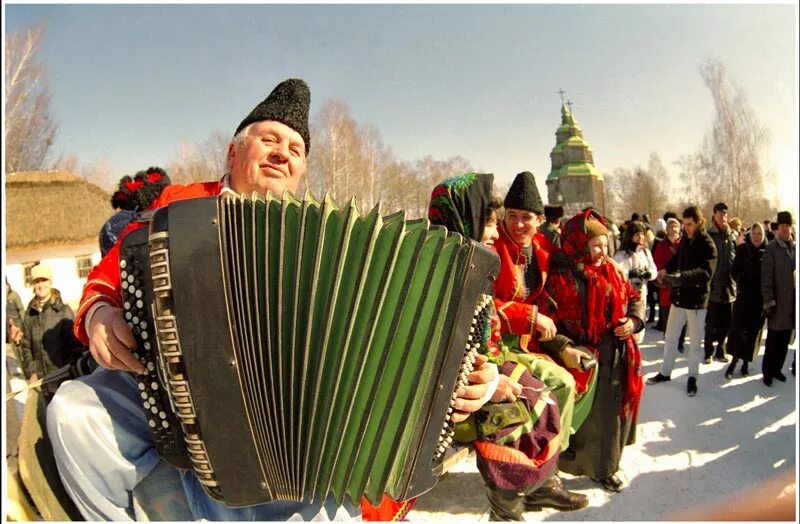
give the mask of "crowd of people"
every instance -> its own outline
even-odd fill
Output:
[[[432,190],[429,221],[475,241],[497,254],[500,263],[490,315],[491,330],[467,384],[456,391],[452,421],[457,425],[475,423],[476,414],[490,405],[519,402],[529,414],[524,419],[472,441],[493,520],[523,520],[522,512],[551,508],[569,512],[588,506],[587,496],[567,490],[557,471],[589,477],[611,493],[625,489],[618,473],[624,447],[635,442],[638,410],[643,388],[640,345],[648,322],[665,334],[663,365],[647,384],[667,383],[688,332],[689,396],[697,395],[701,364],[714,358],[731,362],[725,376],[731,377],[740,361],[745,375],[758,350],[765,319],[768,329],[762,370],[766,386],[787,378],[781,373],[794,327],[795,246],[790,213],[778,213],[773,242],[761,222],[742,230],[741,220],[728,220],[728,208],[722,203],[715,205],[710,226],[697,206],[686,207],[681,216],[668,211],[653,228],[648,217],[636,214],[619,228],[591,207],[566,218],[562,206],[544,206],[532,173],[521,172],[502,199],[494,194],[492,174],[469,173],[445,180]],[[192,471],[178,470],[159,457],[149,433],[134,374],[145,370],[131,352],[136,342],[122,314],[119,269],[119,243],[126,234],[147,224],[137,219],[144,212],[181,200],[220,195],[294,191],[305,173],[311,144],[308,122],[310,91],[303,80],[291,79],[280,83],[237,127],[228,150],[226,169],[219,181],[173,187],[164,171],[154,167],[122,180],[113,204],[120,211],[104,226],[100,240],[104,258],[91,272],[75,317],[63,304],[58,311],[70,320],[68,337],[77,349],[86,345],[100,367],[92,374],[62,383],[49,405],[47,427],[62,482],[83,516],[91,520],[222,520],[351,519],[361,513],[364,520],[401,520],[414,502],[385,499],[378,504],[337,504],[332,498],[312,503],[277,501],[244,508],[230,508],[208,496]],[[61,303],[48,286],[42,286],[31,315]],[[24,366],[30,352],[22,342],[20,358]],[[53,280],[45,270],[36,270],[44,282]]]

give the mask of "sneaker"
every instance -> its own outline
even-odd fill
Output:
[[[697,393],[698,390],[695,377],[689,377],[687,383],[687,395],[690,397],[694,397]]]
[[[563,511],[572,511],[581,509],[586,507],[589,503],[588,497],[584,495],[567,490],[562,481],[556,475],[544,482],[543,486],[526,496],[524,500],[524,507],[525,511],[538,511],[544,508],[554,508]]]
[[[602,485],[604,489],[616,493],[621,492],[624,487],[623,482],[615,475],[611,475],[611,476],[601,479],[592,478],[592,480]]]
[[[773,376],[773,378],[781,382],[785,382],[787,381],[787,377],[781,373],[779,372]]]
[[[646,383],[651,385],[670,381],[672,379],[668,376],[662,375],[661,373],[657,373],[657,374],[653,376],[648,378],[646,381]]]

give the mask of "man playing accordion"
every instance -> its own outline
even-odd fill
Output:
[[[65,383],[58,391],[48,409],[47,425],[60,475],[69,494],[87,520],[219,520],[350,519],[359,511],[347,503],[340,507],[332,499],[312,504],[287,501],[277,501],[244,508],[231,508],[210,498],[203,490],[193,471],[178,470],[160,457],[149,434],[134,374],[145,372],[145,368],[132,353],[136,341],[123,316],[119,265],[121,240],[133,230],[147,226],[142,223],[131,223],[115,245],[89,275],[75,321],[75,334],[85,344],[101,367],[93,374]],[[178,201],[219,195],[226,192],[248,195],[252,192],[282,194],[284,190],[295,191],[306,170],[310,141],[308,126],[310,93],[305,81],[290,79],[279,84],[239,125],[228,149],[227,172],[219,181],[168,186],[150,208],[156,209]],[[486,364],[469,375],[471,385],[459,389],[453,420],[465,418],[467,413],[475,411],[492,395],[491,387],[497,383],[497,368]]]

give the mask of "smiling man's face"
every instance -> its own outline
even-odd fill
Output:
[[[284,190],[296,191],[299,182],[307,167],[305,144],[300,134],[285,124],[275,121],[263,121],[252,124],[243,130],[243,136],[234,140],[229,147],[227,160],[231,187],[235,192],[245,195],[255,191],[263,194],[271,190],[274,195],[280,196]]]

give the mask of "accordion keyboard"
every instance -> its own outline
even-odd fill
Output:
[[[136,375],[139,392],[152,439],[161,456],[178,467],[187,468],[191,467],[191,463],[188,459],[184,439],[177,420],[173,412],[165,384],[160,375],[157,360],[155,325],[152,312],[152,291],[150,287],[147,243],[135,244],[138,231],[146,233],[148,229],[144,228],[130,234],[123,245],[120,258],[120,275],[123,303],[124,317],[136,340],[138,346],[132,353],[146,367],[146,374]],[[137,253],[136,250],[143,250],[145,254]]]
[[[448,417],[444,424],[434,455],[434,462],[441,460],[448,448],[452,445],[456,426],[448,419],[453,411],[453,407],[457,397],[456,392],[462,386],[468,385],[468,376],[472,371],[482,344],[488,340],[491,327],[489,318],[488,307],[492,300],[490,295],[482,294],[475,307],[474,314],[467,339],[464,357],[447,413]]]

